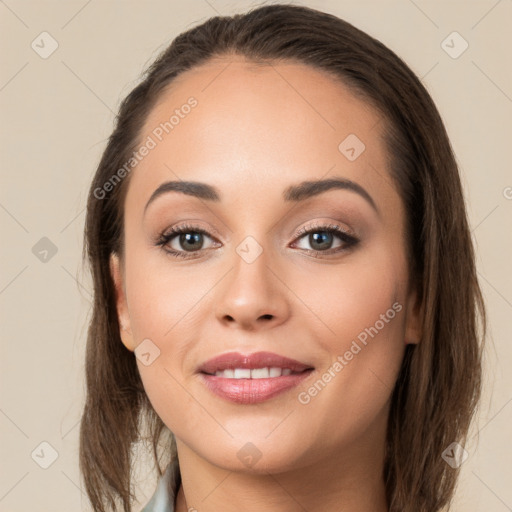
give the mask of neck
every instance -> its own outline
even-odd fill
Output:
[[[201,512],[233,512],[241,510],[248,512],[258,512],[262,510],[285,512],[338,512],[342,510],[346,512],[388,512],[383,474],[385,433],[385,422],[375,426],[337,451],[327,450],[330,455],[319,458],[311,453],[293,465],[292,469],[276,472],[261,471],[257,473],[225,469],[210,463],[176,437],[182,481],[176,500],[176,512],[187,512],[197,510]]]

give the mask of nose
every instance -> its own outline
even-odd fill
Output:
[[[220,286],[216,300],[216,317],[225,327],[251,331],[264,330],[276,327],[286,321],[289,315],[290,308],[287,296],[287,288],[283,281],[278,277],[278,270],[270,267],[265,251],[254,261],[249,263],[235,253],[234,260],[234,265]]]

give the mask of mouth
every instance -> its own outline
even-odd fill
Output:
[[[248,355],[244,355],[237,353],[224,354],[206,362],[198,370],[202,381],[210,392],[226,400],[239,404],[253,404],[262,402],[292,389],[313,373],[315,369],[313,366],[282,356],[267,352],[260,352]]]
[[[291,375],[298,375],[309,370],[307,369],[300,372],[293,371],[289,368],[273,367],[264,367],[262,368],[257,368],[251,369],[239,368],[220,370],[215,371],[215,373],[211,373],[201,372],[207,375],[215,375],[216,377],[220,377],[232,379],[265,379]]]
[[[200,366],[197,371],[209,375],[213,375],[221,377],[239,379],[258,379],[275,378],[294,374],[298,374],[315,368],[313,366],[290,358],[269,352],[257,352],[252,354],[244,355],[237,352],[229,352],[231,353],[222,354],[207,361]]]

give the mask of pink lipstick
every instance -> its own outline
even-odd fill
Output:
[[[223,398],[238,404],[249,404],[260,403],[295,387],[312,373],[314,368],[310,365],[282,356],[268,352],[261,352],[245,355],[235,352],[230,352],[216,357],[207,361],[198,368],[198,372],[201,376],[203,382],[211,392]]]

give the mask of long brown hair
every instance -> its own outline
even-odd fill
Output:
[[[87,493],[96,512],[115,510],[119,502],[125,512],[130,512],[133,499],[133,448],[142,440],[149,441],[158,475],[162,475],[162,453],[176,457],[175,439],[153,409],[144,391],[134,355],[121,343],[113,282],[108,265],[111,253],[123,256],[123,206],[130,174],[106,192],[104,185],[123,167],[139,144],[140,130],[163,90],[182,72],[214,58],[240,55],[257,62],[295,61],[329,73],[382,113],[390,174],[404,203],[407,219],[407,246],[411,264],[410,283],[416,287],[423,307],[423,335],[419,345],[407,344],[400,374],[393,392],[388,427],[384,478],[390,512],[437,512],[450,504],[459,472],[443,461],[441,454],[453,441],[464,445],[481,392],[481,357],[486,328],[485,309],[476,274],[474,253],[458,169],[443,122],[428,92],[407,65],[382,43],[335,16],[302,6],[268,5],[229,17],[215,17],[179,35],[147,70],[142,80],[122,102],[115,126],[99,164],[89,192],[84,240],[84,259],[88,257],[94,285],[94,304],[88,332],[86,360],[87,395],[80,428],[80,469],[84,477]],[[169,436],[161,450],[162,434]]]

